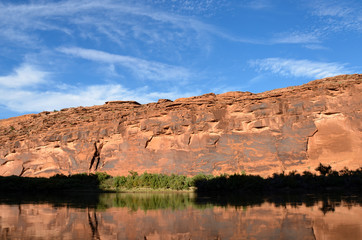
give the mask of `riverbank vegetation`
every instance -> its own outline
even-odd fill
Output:
[[[362,192],[362,168],[355,170],[350,170],[346,168],[338,172],[333,170],[330,166],[325,166],[321,164],[316,169],[320,174],[316,174],[306,171],[301,174],[294,171],[287,174],[283,173],[275,174],[267,178],[263,178],[259,176],[238,174],[217,176],[210,179],[200,179],[194,183],[198,193],[243,193],[247,192],[260,193],[267,193],[300,192],[310,193],[336,191]]]
[[[256,175],[238,174],[229,175],[225,174],[216,176],[201,174],[191,177],[180,175],[170,174],[172,175],[144,173],[140,175],[136,172],[130,171],[128,176],[119,176],[113,177],[105,173],[100,172],[93,174],[77,174],[68,176],[62,175],[58,175],[48,178],[33,178],[12,176],[8,177],[0,177],[0,192],[48,192],[71,191],[127,192],[148,191],[173,191],[177,190],[190,191],[194,190],[199,193],[243,193],[247,192],[258,193],[293,192],[297,191],[304,192],[320,192],[342,190],[340,191],[362,192],[362,168],[355,170],[350,170],[346,168],[338,172],[333,170],[330,166],[325,166],[321,164],[315,169],[320,173],[318,175],[310,172],[304,172],[301,174],[294,171],[287,174],[283,173],[276,173],[266,179]]]
[[[146,172],[140,175],[136,172],[130,171],[128,176],[118,176],[114,177],[102,172],[87,174],[86,173],[70,175],[68,176],[59,174],[48,178],[38,177],[40,178],[11,176],[7,177],[0,177],[0,192],[45,192],[72,191],[92,191],[115,192],[126,192],[149,191],[170,191],[177,190],[192,191],[196,181],[203,179],[210,179],[214,176],[201,174],[192,177],[188,177],[181,175],[151,174]]]

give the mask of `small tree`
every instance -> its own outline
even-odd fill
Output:
[[[315,170],[319,172],[320,172],[321,175],[325,176],[331,173],[332,172],[331,168],[332,169],[330,165],[326,166],[320,163],[318,167]]]

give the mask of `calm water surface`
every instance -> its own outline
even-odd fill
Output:
[[[218,197],[202,197],[191,194],[177,194],[173,193],[163,194],[149,194],[136,193],[134,194],[69,195],[47,196],[0,196],[0,239],[145,239],[149,240],[154,239],[362,239],[362,198],[358,196],[329,196],[319,197],[311,195],[296,196],[252,197],[243,198],[230,196]]]

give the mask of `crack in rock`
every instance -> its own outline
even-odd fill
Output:
[[[143,148],[147,148],[150,142],[152,141],[153,137],[152,135],[147,141],[146,140],[145,147]]]
[[[313,134],[307,137],[306,146],[306,154],[308,154],[308,151],[309,139],[313,137],[318,131],[318,129],[316,129],[313,133]]]
[[[99,143],[101,144],[97,147],[97,142],[94,143],[95,151],[91,160],[89,170],[91,170],[95,162],[95,170],[97,170],[101,159],[100,160],[100,155],[102,147],[103,147],[103,143]]]

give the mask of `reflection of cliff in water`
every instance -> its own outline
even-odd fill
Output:
[[[92,239],[100,240],[98,239],[100,239],[100,235],[98,231],[98,224],[97,215],[95,211],[93,211],[92,215],[88,210],[88,217],[89,225],[92,231]]]
[[[36,197],[37,201],[31,203],[29,198],[19,204],[19,200],[11,202],[9,198],[0,200],[0,239],[137,239],[238,239],[242,238],[273,239],[362,239],[362,228],[361,224],[362,209],[361,196],[327,196],[321,197],[309,195],[299,196],[279,196],[257,197],[245,196],[244,198],[229,196],[208,197],[204,196],[197,197],[192,194],[102,194],[94,196],[97,200],[90,200],[88,195],[83,199],[78,196],[78,203],[68,203],[52,202],[55,198],[44,198]],[[88,206],[79,203],[85,201],[92,203]]]

